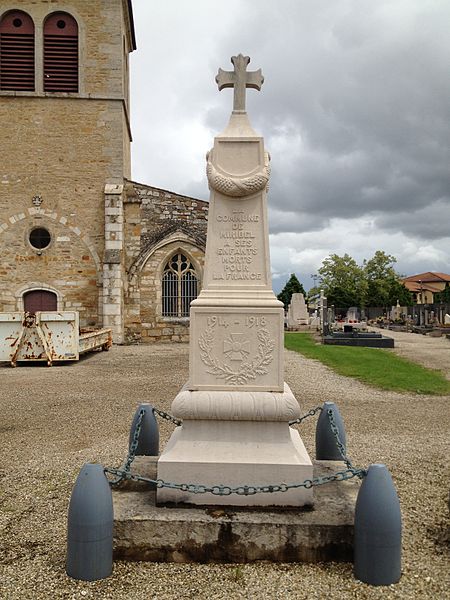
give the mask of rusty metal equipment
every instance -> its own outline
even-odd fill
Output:
[[[111,329],[89,330],[79,332],[79,313],[75,311],[43,311],[34,313],[27,312],[23,313],[19,312],[0,313],[0,361],[8,361],[14,368],[18,361],[45,361],[49,367],[56,361],[78,361],[80,354],[97,349],[108,350],[112,343]]]

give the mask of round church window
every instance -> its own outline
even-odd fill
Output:
[[[45,248],[49,246],[51,240],[51,236],[49,231],[43,227],[39,227],[32,230],[29,235],[29,241],[31,245],[35,248],[40,250]]]
[[[61,19],[57,21],[57,27],[60,29],[64,29],[66,26],[66,22],[63,20]]]
[[[13,21],[13,25],[16,29],[17,28],[21,27],[23,23],[21,18],[15,18]]]

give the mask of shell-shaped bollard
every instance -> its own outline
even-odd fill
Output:
[[[358,494],[355,511],[354,534],[354,574],[356,579],[375,586],[390,585],[399,581],[401,574],[401,546],[402,530],[400,506],[398,496],[389,471],[384,464],[374,464],[369,466],[367,475],[364,479]]]
[[[339,438],[346,449],[346,435],[343,421],[337,406],[332,402],[324,402],[321,413],[317,422],[315,439],[316,445],[316,460],[328,460],[343,461],[342,456],[337,445],[336,437],[331,429],[330,420],[327,411],[331,409],[333,413],[333,418],[339,434]]]
[[[133,442],[135,429],[138,421],[141,410],[144,410],[144,415],[141,424],[137,448],[135,454],[141,456],[158,456],[159,452],[159,429],[157,421],[153,411],[152,404],[144,403],[139,405],[135,413],[131,426],[129,440],[129,445],[130,449]]]
[[[66,569],[67,575],[75,579],[93,581],[105,578],[111,574],[113,565],[113,506],[111,490],[102,465],[88,463],[83,466],[78,476],[73,489],[69,505],[68,518],[67,552]]]

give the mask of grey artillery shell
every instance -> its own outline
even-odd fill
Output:
[[[323,409],[318,420],[316,428],[316,460],[331,460],[342,461],[343,459],[336,442],[336,438],[331,428],[327,412],[330,408],[333,412],[334,421],[338,430],[340,440],[346,448],[346,436],[344,424],[342,418],[336,405],[332,402],[324,402]]]
[[[147,403],[142,403],[136,410],[131,426],[129,440],[129,445],[130,449],[133,442],[133,436],[141,409],[145,411],[140,430],[138,444],[135,453],[137,455],[148,456],[158,456],[159,452],[159,430],[157,421],[153,411],[152,405]]]
[[[401,575],[401,535],[402,527],[399,500],[390,473],[384,464],[372,464],[369,468],[358,494],[355,511],[354,538],[354,572],[356,579],[372,585],[389,585],[397,582]]]
[[[94,581],[108,577],[112,573],[113,537],[113,507],[111,490],[103,469],[103,465],[87,463],[83,466],[79,474],[72,492],[69,508],[68,519],[67,553],[66,572],[71,578],[89,581]]]

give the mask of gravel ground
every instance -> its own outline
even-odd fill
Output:
[[[374,588],[353,580],[351,564],[280,564],[212,565],[115,562],[113,575],[106,580],[90,583],[75,581],[66,576],[64,568],[67,507],[73,483],[83,462],[99,462],[111,466],[120,464],[126,450],[129,425],[135,409],[140,402],[150,402],[169,412],[171,401],[187,378],[188,366],[188,345],[177,344],[111,348],[110,352],[92,354],[73,364],[48,368],[41,366],[0,367],[1,488],[0,493],[0,599],[11,600],[72,598],[117,599],[231,598],[262,599],[366,598],[371,599],[410,598],[439,600],[449,596],[450,582],[445,540],[448,536],[448,405],[450,397],[418,396],[377,391],[353,380],[338,376],[316,361],[308,360],[293,352],[286,352],[286,378],[305,412],[328,399],[337,403],[346,424],[349,455],[358,467],[377,462],[387,463],[399,492],[404,524],[403,577],[397,585],[386,588]],[[429,338],[413,334],[409,334],[408,342],[400,341],[399,348],[414,344],[413,354],[421,360],[428,354]],[[315,420],[309,419],[302,425],[301,434],[312,455]],[[161,441],[164,445],[172,429],[169,423],[161,422]],[[424,360],[437,361],[440,346]]]

